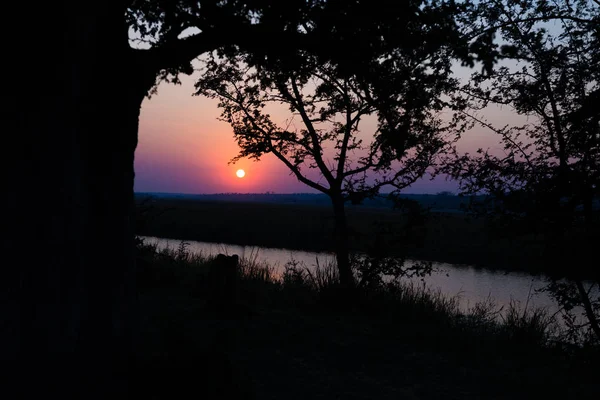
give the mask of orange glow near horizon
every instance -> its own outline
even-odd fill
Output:
[[[272,192],[283,193],[316,192],[290,176],[290,172],[274,155],[266,154],[259,161],[244,159],[230,164],[231,159],[237,155],[239,150],[233,136],[232,128],[225,122],[218,120],[220,112],[217,106],[218,101],[191,95],[195,77],[181,76],[182,85],[161,84],[158,89],[159,93],[143,101],[139,121],[139,143],[136,151],[135,164],[135,192],[202,193],[257,193]],[[246,173],[243,179],[237,177],[236,172],[241,169]]]
[[[242,159],[234,164],[229,162],[240,152],[228,123],[218,119],[220,115],[216,100],[192,95],[196,76],[181,76],[182,85],[160,84],[157,94],[143,101],[139,121],[139,142],[135,156],[135,192],[200,193],[315,193],[315,190],[299,182],[281,161],[271,154],[265,154],[259,161]],[[435,193],[445,190],[455,191],[456,184],[439,179],[433,182],[426,177],[412,186],[406,193]],[[463,150],[473,151],[480,146],[485,148],[491,144],[489,137],[484,131],[465,135]],[[270,114],[276,120],[284,120],[290,116],[283,110],[280,116],[278,111]],[[305,167],[311,178],[319,181],[318,172]],[[244,170],[243,178],[237,175],[238,170]]]

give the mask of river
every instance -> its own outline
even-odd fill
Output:
[[[422,279],[426,286],[434,290],[438,290],[446,296],[459,296],[459,303],[462,310],[466,310],[478,302],[482,302],[490,298],[499,306],[508,306],[511,301],[517,302],[523,307],[544,307],[554,313],[557,309],[556,303],[545,293],[540,293],[536,291],[543,287],[546,281],[544,277],[521,272],[505,272],[497,270],[489,270],[477,268],[467,265],[459,265],[444,263],[434,263],[435,273]],[[334,260],[333,254],[328,253],[272,248],[191,241],[185,241],[189,252],[200,253],[207,256],[221,253],[231,255],[236,254],[241,257],[254,258],[258,261],[264,261],[273,267],[278,274],[285,269],[285,264],[293,260],[309,268],[314,268],[317,264],[324,265]],[[147,243],[157,243],[159,249],[166,247],[177,248],[181,242],[180,240],[151,237],[144,237]],[[424,283],[419,279],[414,277],[412,281],[419,284]]]

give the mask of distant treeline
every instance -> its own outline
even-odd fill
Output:
[[[301,193],[284,194],[268,193],[230,193],[208,194],[192,194],[145,192],[136,193],[137,198],[152,197],[163,199],[181,199],[207,201],[247,202],[310,205],[329,206],[331,201],[327,195],[323,194]],[[438,194],[404,194],[399,197],[404,200],[415,201],[423,207],[432,211],[457,212],[464,211],[474,201],[482,201],[485,196],[463,196],[455,195],[449,192],[442,192]],[[348,207],[357,208],[381,208],[392,209],[395,204],[385,193],[370,199],[366,199],[359,206],[348,203]]]
[[[222,195],[221,200],[214,200],[216,195],[176,196],[152,196],[137,194],[136,234],[140,235],[233,244],[320,251],[330,251],[333,247],[333,214],[330,206],[307,201],[294,204],[272,201],[277,198],[301,199],[317,201],[320,196],[311,194],[295,195],[256,195],[271,198],[271,202],[246,200],[254,195]],[[539,237],[526,234],[503,235],[495,230],[485,219],[475,217],[468,213],[454,212],[425,212],[410,207],[402,211],[382,208],[350,206],[348,210],[348,223],[351,231],[350,246],[352,250],[362,252],[376,250],[391,255],[407,256],[411,258],[510,270],[523,270],[538,272],[544,265],[535,265],[541,251]],[[424,198],[439,199],[443,196],[420,195]],[[452,198],[460,200],[459,196],[448,196]]]

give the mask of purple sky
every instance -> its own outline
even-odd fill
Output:
[[[217,120],[220,113],[215,100],[192,96],[194,77],[182,76],[182,85],[161,84],[156,95],[144,101],[140,116],[139,143],[136,153],[135,168],[136,172],[135,191],[142,192],[214,193],[263,193],[268,191],[278,193],[315,192],[291,175],[284,165],[272,155],[266,155],[260,162],[241,160],[235,165],[228,165],[228,161],[238,153],[231,128],[227,123]],[[479,130],[466,133],[460,143],[460,150],[473,152],[480,147],[498,148],[497,139],[492,134]],[[425,178],[406,189],[405,193],[436,193],[443,190],[456,191],[456,183],[438,179],[434,181]],[[487,116],[492,120],[503,122],[507,117],[507,113]],[[239,169],[244,169],[247,175],[241,180],[234,173]]]

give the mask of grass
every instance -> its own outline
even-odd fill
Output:
[[[207,309],[207,275],[212,261],[210,257],[188,252],[185,245],[159,251],[155,246],[139,243],[138,248],[139,280],[143,338],[140,342],[147,376],[154,376],[152,393],[158,393],[173,387],[194,389],[209,398],[307,398],[405,398],[508,399],[541,396],[548,398],[591,398],[599,388],[592,367],[598,350],[568,351],[553,342],[553,318],[543,311],[512,303],[507,309],[500,309],[489,300],[475,305],[467,312],[460,312],[457,297],[447,297],[422,285],[391,281],[345,296],[339,289],[333,264],[321,265],[313,272],[292,261],[281,276],[254,254],[240,260],[239,295],[240,312],[233,315],[216,315]]]
[[[543,346],[550,342],[558,329],[554,318],[543,308],[522,307],[513,300],[506,309],[497,307],[490,299],[475,304],[466,312],[461,311],[459,305],[459,295],[449,297],[418,283],[393,280],[354,294],[355,298],[349,303],[335,304],[339,281],[337,271],[333,262],[310,269],[293,260],[287,264],[282,275],[278,276],[271,265],[259,259],[257,251],[241,259],[239,265],[241,298],[243,302],[270,307],[276,304],[292,307],[302,306],[306,312],[329,306],[337,306],[339,311],[355,306],[368,311],[371,315],[384,313],[388,316],[398,314],[405,320],[441,324],[462,331],[472,329],[476,334],[505,335],[504,339],[525,340],[527,345]],[[146,244],[140,240],[138,262],[140,266],[138,283],[145,288],[170,288],[202,298],[206,292],[208,270],[214,257],[188,251],[184,241],[176,248],[166,248],[159,250],[155,244]]]

